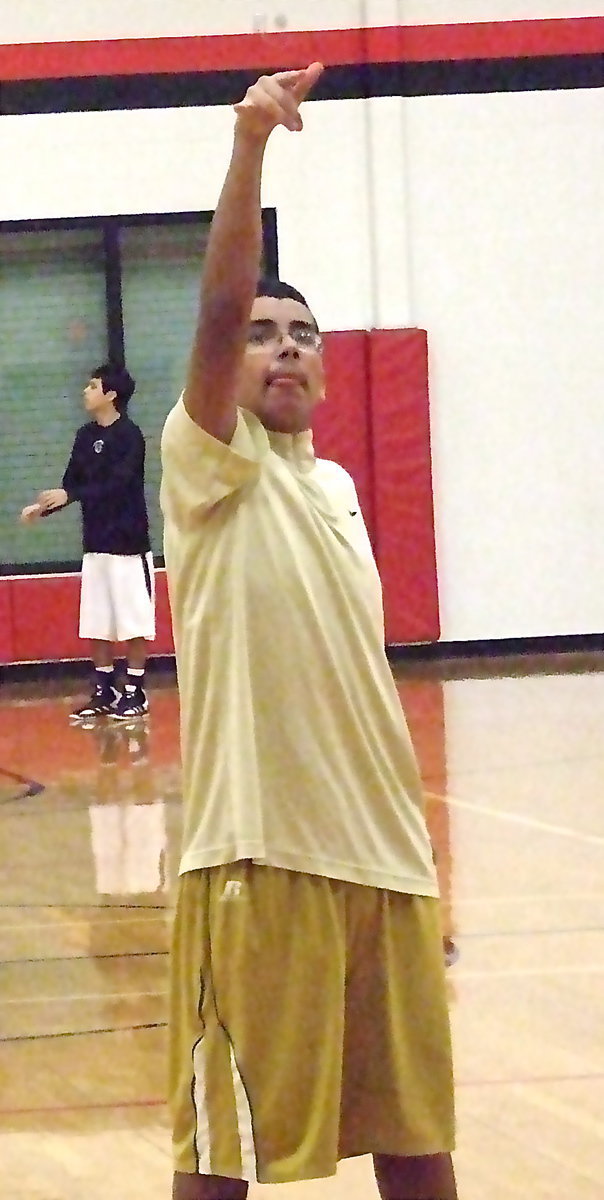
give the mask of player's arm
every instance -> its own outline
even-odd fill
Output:
[[[43,511],[41,505],[37,502],[25,506],[21,511],[19,519],[24,524],[31,524],[43,515]]]
[[[246,344],[250,313],[255,296],[262,256],[261,183],[264,155],[271,132],[279,124],[295,132],[302,129],[299,106],[321,74],[322,64],[315,63],[304,70],[284,72],[260,79],[249,89],[243,101],[235,107],[237,115],[232,156],[210,231],[202,279],[199,316],[192,349],[184,395],[185,408],[194,421],[219,440],[230,443],[236,424],[236,383]]]
[[[65,507],[78,498],[71,490],[80,478],[79,463],[80,430],[76,435],[68,463],[63,476],[62,484],[60,488],[47,489],[40,492],[37,498],[36,505],[40,509],[39,516],[47,517]],[[28,519],[35,519],[34,515]],[[36,506],[29,506],[30,509]]]
[[[49,489],[39,493],[36,501],[32,504],[25,506],[20,515],[21,523],[29,524],[40,518],[48,517],[67,505],[70,501],[64,489]]]
[[[65,507],[76,498],[68,493],[68,482],[77,476],[78,447],[79,431],[74,441],[68,464],[64,474],[61,488],[48,489],[40,492],[35,502],[24,507],[20,514],[20,521],[25,524],[31,524],[38,519],[47,517]]]

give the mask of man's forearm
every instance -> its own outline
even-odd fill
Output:
[[[249,320],[257,288],[262,252],[261,190],[262,166],[268,138],[278,124],[293,131],[303,128],[298,106],[321,74],[322,66],[317,63],[306,69],[262,77],[248,89],[244,98],[235,108],[237,119],[232,157],[210,231],[201,285],[200,307],[184,395],[185,408],[195,422],[217,439],[229,444],[236,429],[239,374],[246,350]]]
[[[201,310],[206,321],[211,322],[213,318],[221,322],[224,331],[224,322],[246,322],[254,299],[260,269],[263,241],[261,211],[261,180],[263,160],[266,147],[266,138],[251,136],[236,130],[231,161],[212,224],[207,248],[202,281]]]

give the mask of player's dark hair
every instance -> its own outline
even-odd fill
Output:
[[[318,324],[308,302],[303,294],[291,285],[279,279],[275,276],[266,276],[260,278],[257,286],[256,297],[271,297],[289,299],[293,299],[306,307],[311,314],[316,329],[318,330]]]
[[[91,378],[101,380],[104,394],[112,391],[116,393],[115,407],[119,411],[125,411],[135,389],[135,382],[125,367],[108,362],[95,369],[91,373]]]

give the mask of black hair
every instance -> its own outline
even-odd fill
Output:
[[[108,362],[95,369],[91,373],[91,378],[100,380],[105,394],[112,391],[116,393],[115,408],[119,411],[125,411],[135,389],[135,382],[124,366]]]
[[[306,307],[311,314],[315,327],[318,331],[318,324],[308,302],[303,294],[291,285],[279,279],[275,276],[265,276],[260,278],[256,291],[256,297],[274,297],[280,299],[291,299],[296,301]]]

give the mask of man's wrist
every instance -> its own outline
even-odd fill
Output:
[[[234,139],[234,145],[235,149],[253,156],[263,157],[272,129],[259,131],[250,127],[245,120],[238,116],[235,124]]]

